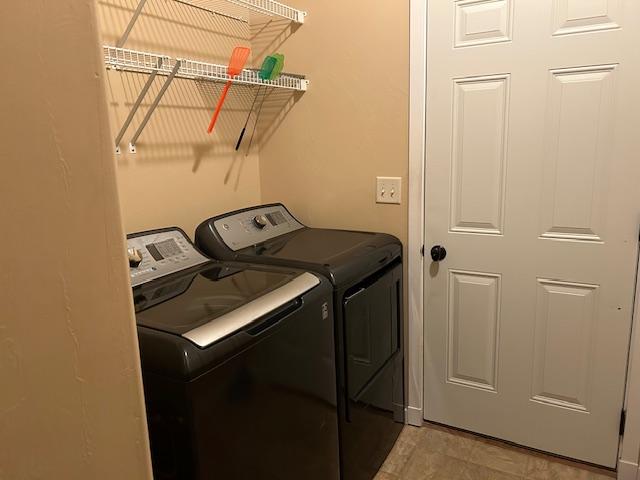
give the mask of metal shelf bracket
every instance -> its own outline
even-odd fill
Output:
[[[177,60],[173,68],[155,98],[148,110],[143,120],[134,134],[129,144],[129,153],[136,154],[136,143],[150,119],[165,93],[175,77],[181,65],[181,60]],[[148,81],[145,87],[147,91],[151,83]],[[154,77],[153,73],[150,77]]]
[[[138,5],[125,31],[116,44],[117,48],[122,48],[126,42],[130,34],[142,11],[147,1],[148,0],[140,0]]]
[[[137,98],[127,118],[115,139],[115,144],[116,154],[120,154],[121,152],[119,145],[125,133],[132,121],[143,100],[147,94],[157,75],[159,70],[162,68],[163,58],[159,58],[157,61],[156,68],[151,74]]]

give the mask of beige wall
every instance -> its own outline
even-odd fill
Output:
[[[93,0],[57,0],[53,2],[2,2],[0,9],[0,48],[4,67],[0,79],[0,119],[2,143],[0,150],[0,223],[3,232],[0,259],[0,479],[142,480],[151,478],[138,357],[114,167],[110,149],[103,83],[103,68],[96,49],[97,31]]]
[[[396,234],[405,244],[407,235],[408,109],[409,40],[409,2],[389,0],[329,0],[320,2],[311,0],[291,0],[290,4],[309,12],[306,23],[282,47],[290,66],[308,74],[312,83],[309,90],[268,137],[260,153],[262,201],[284,201],[301,220],[312,225],[382,231]],[[375,176],[403,176],[403,205],[380,205],[375,203]]]
[[[125,228],[129,232],[175,225],[182,227],[191,237],[197,224],[209,216],[260,202],[260,188],[257,150],[253,148],[250,157],[235,152],[234,148],[253,97],[252,88],[244,86],[234,86],[231,90],[215,131],[209,136],[206,129],[223,84],[178,79],[173,82],[140,138],[136,155],[127,154],[127,145],[165,79],[158,77],[122,142],[123,154],[116,157],[118,178]],[[251,45],[252,32],[249,25],[174,2],[162,0],[147,3],[125,46],[127,48],[226,65],[234,45]],[[110,122],[113,136],[120,130],[148,75],[110,71],[107,75]],[[97,0],[103,44],[115,45],[125,29],[137,4],[138,0]],[[226,2],[192,0],[203,6],[224,7]],[[235,14],[243,12],[227,5],[224,12]]]

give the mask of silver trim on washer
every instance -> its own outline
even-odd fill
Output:
[[[305,272],[286,284],[208,323],[181,335],[201,347],[206,347],[227,336],[245,327],[265,315],[300,296],[317,286],[320,282],[319,278],[310,273]]]

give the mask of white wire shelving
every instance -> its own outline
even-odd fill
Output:
[[[236,84],[252,85],[303,92],[307,90],[310,82],[302,75],[283,73],[277,80],[262,80],[259,76],[259,70],[253,69],[244,69],[241,74],[235,77],[229,76],[227,72],[227,66],[180,58],[174,58],[164,55],[127,49],[104,45],[103,49],[105,65],[107,69],[129,72],[149,74],[148,78],[115,140],[116,153],[120,153],[119,145],[141,104],[158,75],[166,77],[163,84],[149,108],[143,120],[134,134],[129,144],[129,153],[136,153],[136,143],[151,117],[174,78],[179,78],[198,81],[227,82],[232,81]]]
[[[129,152],[136,153],[136,143],[138,139],[174,78],[188,79],[202,81],[226,82],[231,80],[238,84],[266,86],[272,88],[306,91],[310,82],[302,75],[282,74],[277,80],[267,81],[260,79],[257,69],[244,69],[241,74],[233,78],[228,75],[226,66],[187,59],[173,58],[165,55],[136,51],[123,48],[143,11],[148,0],[138,0],[138,3],[124,32],[114,46],[104,46],[104,58],[107,69],[150,74],[148,78],[115,140],[116,153],[120,153],[120,143],[154,81],[158,75],[165,77],[164,82],[129,144]],[[249,23],[248,18],[255,14],[281,18],[297,24],[303,24],[307,13],[273,0],[186,0],[171,0],[178,3],[237,21]],[[234,6],[233,12],[225,7]]]
[[[274,0],[220,0],[216,3],[223,3],[235,5],[247,11],[271,17],[277,17],[288,20],[299,25],[303,23],[307,14],[305,11],[299,10]],[[127,40],[143,10],[148,0],[140,0],[124,32],[116,44],[117,47],[124,47]],[[213,8],[209,8],[198,3],[194,0],[172,0],[178,3],[189,6],[215,14],[241,21],[247,21],[246,19],[223,11],[223,9]]]
[[[304,23],[304,20],[307,13],[276,1],[272,0],[226,0],[229,2],[238,5],[247,9],[264,15],[281,17],[300,24]]]
[[[303,75],[284,73],[276,80],[262,80],[259,76],[259,69],[244,69],[240,75],[234,77],[227,75],[227,65],[209,63],[181,58],[177,59],[164,55],[121,48],[105,45],[103,48],[105,65],[109,69],[139,73],[151,73],[156,72],[161,75],[170,75],[178,60],[181,64],[175,75],[176,78],[207,81],[226,82],[230,80],[237,84],[256,85],[302,91],[307,91],[310,82]]]

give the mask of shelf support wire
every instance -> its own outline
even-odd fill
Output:
[[[226,18],[244,23],[249,23],[248,21],[238,17],[218,11],[201,6],[190,2],[186,0],[174,0],[174,2],[191,7],[192,8],[206,12],[214,15],[221,16]]]
[[[279,16],[300,24],[304,23],[306,14],[307,13],[296,9],[273,0],[226,0],[231,3],[236,4],[263,15],[274,16]]]
[[[133,136],[129,145],[129,149],[130,153],[136,153],[136,148],[135,146],[142,132],[146,126],[165,93],[181,67],[182,60],[178,59],[175,64],[171,72],[165,81],[165,82],[161,88],[146,114],[142,122]]]
[[[116,44],[117,48],[122,48],[126,42],[130,34],[142,11],[147,1],[148,0],[140,0],[138,5],[125,31],[121,37]]]
[[[163,64],[163,58],[158,58],[155,71],[153,70],[135,102],[128,116],[118,134],[115,140],[116,153],[120,153],[119,145],[126,131],[130,125],[143,100],[146,96],[157,75]]]

